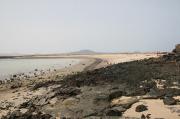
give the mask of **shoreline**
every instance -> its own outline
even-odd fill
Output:
[[[151,56],[143,55],[141,54],[133,55],[129,59],[129,54],[121,54],[117,56],[117,53],[116,55],[110,54],[109,55],[105,54],[103,55],[84,55],[78,58],[82,59],[81,60],[78,64],[65,68],[56,70],[55,72],[51,72],[44,77],[43,79],[39,79],[39,77],[28,80],[21,80],[16,82],[16,80],[14,81],[18,84],[20,81],[21,85],[16,87],[10,88],[13,84],[12,82],[3,87],[0,87],[0,92],[1,90],[0,97],[0,101],[1,103],[0,108],[4,106],[3,110],[0,110],[0,116],[5,115],[9,112],[12,112],[19,108],[19,104],[20,105],[29,100],[31,100],[35,97],[39,97],[38,98],[42,96],[51,95],[51,93],[49,94],[54,88],[61,86],[61,82],[60,84],[58,83],[64,80],[64,78],[69,77],[69,76],[78,74],[80,72],[85,72],[90,71],[94,69],[97,69],[113,65],[113,64],[120,63],[126,61],[126,62],[134,60],[141,60],[145,58],[153,57],[157,57],[156,54],[151,54]],[[31,88],[37,85],[48,85],[34,91]],[[58,100],[55,98],[53,98],[51,103],[52,103],[52,106],[56,101],[54,102],[53,100]],[[23,112],[28,109],[21,108],[22,113]],[[47,102],[41,102],[41,103],[44,103],[39,105],[43,105]],[[90,90],[85,87],[83,88],[86,88],[82,90]],[[46,108],[51,110],[51,107]],[[49,111],[45,109],[44,112]],[[101,89],[103,86],[98,87]],[[131,58],[134,57],[134,59]],[[53,83],[53,85],[50,84]]]
[[[7,59],[15,59],[19,60],[24,59],[71,59],[86,60],[90,60],[88,61],[77,64],[74,65],[76,65],[75,69],[76,67],[82,64],[87,64],[85,70],[87,70],[91,69],[91,70],[96,67],[97,68],[105,67],[109,65],[120,63],[127,62],[131,61],[144,59],[144,57],[148,58],[153,57],[157,57],[157,54],[155,53],[114,53],[110,54],[106,53],[107,54],[95,54],[85,55],[87,54],[79,55],[47,55],[41,55],[25,56],[27,55],[21,56],[9,56],[14,58],[4,58]],[[93,63],[91,64],[87,63],[90,61],[91,63],[93,59],[94,61],[94,65]],[[93,66],[88,66],[88,65],[92,65]],[[25,72],[20,72],[23,73],[27,73]],[[67,67],[71,67],[73,66],[69,66]],[[59,69],[63,69],[65,68],[61,68]],[[57,70],[59,70],[58,67]],[[40,68],[39,70],[41,70]]]
[[[40,58],[41,59],[46,58],[44,59],[51,58],[74,58],[72,59],[78,58],[76,59],[83,58],[92,58],[94,56],[112,55],[116,56],[119,55],[137,55],[135,54],[143,55],[147,55],[145,54],[150,55],[155,54],[160,56],[169,53],[167,52],[143,52],[137,53],[131,52],[133,53],[101,53],[85,54],[39,54],[35,55],[37,54],[33,55],[14,55],[0,56],[0,59],[36,59]]]
[[[4,100],[8,102],[12,102],[17,105],[16,106],[25,101],[24,96],[28,99],[30,99],[34,97],[35,96],[42,95],[42,94],[47,91],[45,89],[38,91],[35,93],[29,90],[28,86],[32,85],[31,82],[33,82],[33,84],[37,84],[41,82],[44,82],[56,80],[57,76],[59,78],[63,77],[62,78],[68,75],[70,75],[87,70],[85,71],[91,70],[97,66],[98,64],[103,62],[104,61],[97,59],[99,58],[81,57],[77,57],[75,58],[80,60],[80,62],[74,65],[69,66],[65,68],[57,69],[55,71],[47,73],[42,79],[40,79],[38,78],[43,76],[41,75],[37,77],[30,77],[30,79],[26,80],[27,79],[18,80],[14,80],[11,82],[7,82],[3,84],[0,84],[0,103],[4,104],[2,103],[4,103],[3,99]],[[1,106],[3,106],[0,104],[0,117],[1,119],[2,115],[6,115],[7,113],[12,111],[15,110],[14,108],[6,110],[1,110]],[[11,87],[15,81],[16,84],[17,82],[17,87],[13,88]],[[21,82],[21,86],[18,86],[18,83]],[[18,94],[22,94],[23,95],[22,97]],[[69,57],[67,57],[65,58],[69,59]],[[27,94],[24,93],[27,92]],[[74,60],[74,57],[73,58]],[[29,95],[30,94],[32,95]]]
[[[28,80],[34,80],[38,82],[42,81],[53,80],[58,76],[65,76],[71,74],[73,74],[77,72],[81,72],[85,69],[87,70],[91,69],[87,67],[91,67],[90,65],[97,62],[95,61],[100,59],[95,58],[83,57],[65,57],[62,59],[78,59],[79,61],[79,63],[73,65],[69,64],[70,65],[63,67],[65,68],[58,68],[54,69],[54,68],[52,69],[51,67],[50,71],[43,70],[41,69],[37,69],[38,71],[35,71],[36,69],[34,69],[31,71],[32,75],[30,77],[30,74],[25,74],[30,72],[25,72],[24,72],[12,74],[10,74],[6,80],[0,80],[1,81],[0,86],[0,91],[3,85],[7,85],[7,83],[19,81],[26,82],[28,78]],[[19,78],[19,75],[22,75],[20,74],[24,74],[26,78]],[[40,71],[43,71],[44,73],[45,74],[41,74],[33,75],[39,72]],[[32,59],[40,59],[39,58],[33,58],[29,58]],[[57,59],[61,59],[60,57],[56,57]],[[47,57],[45,58],[41,58],[44,59],[48,59]],[[51,57],[51,59],[54,59],[54,57]],[[13,77],[14,74],[17,77]],[[23,58],[22,58],[20,59],[25,59]]]

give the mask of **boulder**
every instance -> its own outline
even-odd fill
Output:
[[[125,112],[127,109],[121,106],[117,106],[117,107],[110,108],[113,110],[117,110],[121,112]]]
[[[147,106],[146,106],[142,104],[143,105],[138,105],[135,110],[137,112],[142,112],[148,110]]]
[[[108,109],[110,110],[106,110],[105,113],[106,116],[122,116],[122,112],[118,110],[114,109]]]
[[[123,92],[121,91],[115,91],[109,94],[109,101],[113,100],[114,99],[122,96],[123,94]]]
[[[113,100],[112,99],[111,106],[121,106],[126,109],[130,108],[132,104],[133,104],[139,101],[140,100],[136,97],[122,97],[124,98],[118,98]]]
[[[174,98],[170,97],[165,97],[163,100],[164,104],[167,105],[175,105],[177,102]]]
[[[170,97],[176,96],[180,95],[180,89],[174,88],[168,88],[164,89],[165,96]]]
[[[159,90],[155,88],[151,88],[149,92],[142,98],[147,99],[157,99],[163,96],[164,94],[159,91]]]
[[[126,95],[127,96],[138,96],[145,95],[147,93],[145,88],[136,88],[138,89],[128,91]]]

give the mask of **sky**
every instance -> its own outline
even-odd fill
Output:
[[[170,51],[174,48],[175,44],[180,43],[180,0],[0,0],[0,53],[59,53],[76,51],[86,49],[93,50],[99,52],[130,52],[139,51],[143,52],[150,51]]]

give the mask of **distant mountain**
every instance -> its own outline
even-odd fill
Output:
[[[88,50],[79,50],[81,51],[72,52],[69,54],[78,55],[84,55],[82,54],[86,55],[87,53],[87,55],[92,54],[99,54],[99,53],[94,51]]]

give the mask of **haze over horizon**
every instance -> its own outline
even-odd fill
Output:
[[[139,51],[143,52],[150,51],[170,51],[174,48],[175,44],[180,43],[180,0],[103,0],[31,0],[27,1],[21,0],[0,0],[0,53],[60,53],[77,51],[85,49],[88,49],[99,52],[128,52]]]

